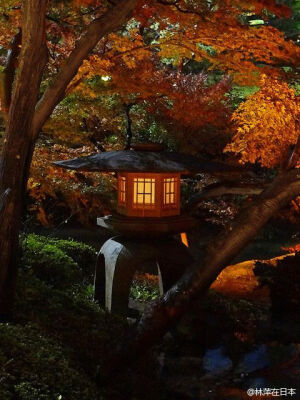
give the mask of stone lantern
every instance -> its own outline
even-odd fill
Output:
[[[165,152],[159,144],[150,143],[132,145],[131,150],[105,152],[75,159],[55,162],[54,165],[75,170],[88,171],[116,172],[118,181],[117,213],[97,219],[97,224],[110,230],[117,235],[105,242],[98,255],[95,276],[95,298],[110,311],[127,315],[130,288],[134,275],[137,271],[148,272],[158,271],[161,293],[165,292],[177,281],[184,271],[193,261],[186,244],[174,238],[174,234],[183,234],[195,226],[195,220],[191,217],[180,212],[180,181],[182,176],[192,175],[199,172],[208,172],[212,173],[221,172],[229,167],[219,163],[203,161],[190,155],[173,152]]]

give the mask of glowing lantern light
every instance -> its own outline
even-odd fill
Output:
[[[117,209],[120,214],[130,216],[137,216],[160,217],[180,214],[180,173],[171,173],[167,174],[161,173],[118,173],[118,205]]]
[[[181,237],[181,242],[187,247],[189,247],[189,243],[188,238],[186,232],[182,232],[180,235]]]

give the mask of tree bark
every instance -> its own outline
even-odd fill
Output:
[[[216,238],[208,247],[203,262],[198,262],[186,271],[182,277],[144,316],[140,322],[135,333],[118,352],[106,361],[102,375],[99,379],[108,377],[126,364],[126,368],[134,359],[143,356],[146,350],[158,341],[169,329],[173,327],[192,303],[203,295],[214,281],[218,275],[247,244],[252,240],[271,217],[300,193],[300,170],[293,170],[279,176],[262,194],[257,201],[245,209],[231,226]]]
[[[135,105],[132,103],[128,103],[130,104],[125,104],[124,107],[126,118],[126,144],[124,150],[130,150],[132,138],[132,120],[130,116],[130,112],[131,108]]]
[[[13,93],[3,143],[0,171],[0,195],[9,190],[9,194],[6,198],[5,204],[0,213],[0,318],[5,319],[10,317],[14,296],[17,272],[18,237],[20,225],[23,201],[31,158],[33,142],[32,133],[32,124],[44,67],[47,60],[47,53],[45,41],[45,17],[48,0],[25,0],[23,4],[22,17],[22,47],[19,59],[19,68]]]

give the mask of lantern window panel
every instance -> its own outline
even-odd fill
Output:
[[[134,187],[133,200],[134,206],[139,207],[149,207],[151,208],[155,206],[155,178],[134,178]]]
[[[164,205],[167,206],[172,206],[176,205],[176,195],[178,180],[177,178],[164,178],[163,183],[163,195]]]
[[[126,177],[120,176],[119,179],[119,202],[123,204],[127,203],[126,202]]]

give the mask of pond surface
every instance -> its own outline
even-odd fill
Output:
[[[261,344],[244,353],[236,363],[227,354],[227,350],[225,346],[212,349],[207,349],[201,361],[195,358],[175,358],[166,362],[167,368],[163,370],[162,379],[176,399],[215,400],[237,400],[250,399],[247,393],[247,389],[277,389],[286,388],[295,390],[295,395],[287,397],[283,396],[276,398],[292,398],[296,400],[300,400],[300,346],[293,344],[283,345],[272,343],[274,344]],[[262,398],[271,398],[265,396]]]

